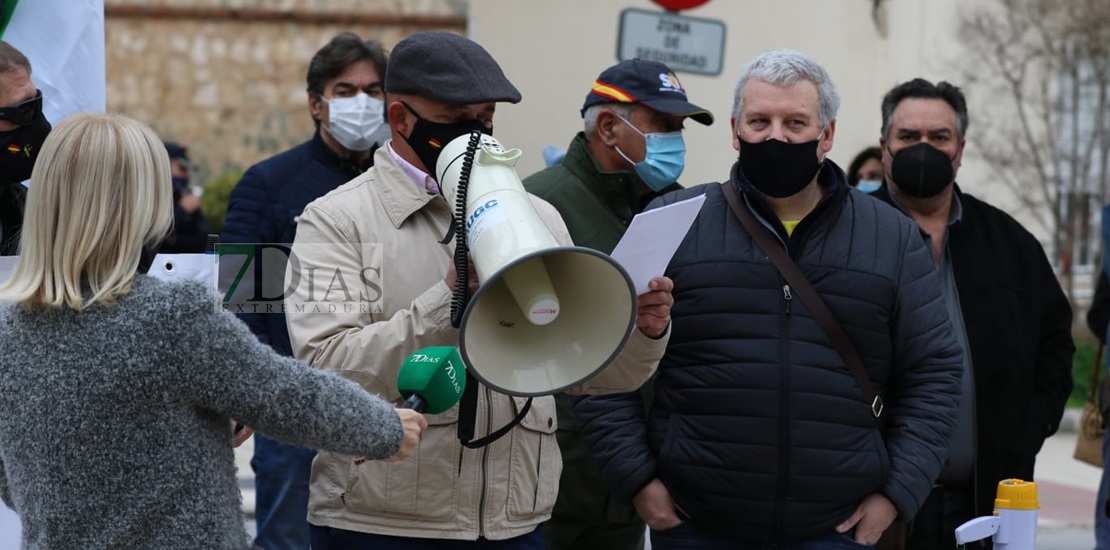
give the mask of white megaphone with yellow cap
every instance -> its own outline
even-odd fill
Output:
[[[969,520],[955,529],[956,544],[961,545],[991,537],[994,550],[1034,550],[1037,536],[1037,522],[1039,505],[1036,484],[1019,479],[1005,479],[998,484],[994,514]]]
[[[485,385],[513,396],[550,396],[591,378],[614,359],[634,329],[637,299],[631,279],[622,267],[605,254],[588,248],[560,246],[538,215],[514,168],[521,151],[517,149],[506,150],[493,136],[469,134],[454,139],[444,147],[437,162],[436,177],[450,205],[459,205],[455,215],[465,220],[466,241],[481,285],[466,307],[460,325],[460,351],[469,371]]]

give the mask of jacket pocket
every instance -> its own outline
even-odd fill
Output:
[[[436,520],[456,517],[459,459],[456,429],[458,418],[458,406],[440,415],[426,415],[429,427],[422,433],[420,443],[411,456],[399,462],[367,461],[350,468],[343,499],[346,506],[352,510],[386,516]]]
[[[510,521],[525,520],[552,511],[556,498],[562,466],[562,461],[555,435],[558,426],[554,399],[547,397],[534,398],[530,411],[521,422],[518,428],[511,431],[511,444],[508,487],[507,516]],[[526,398],[512,397],[517,412],[526,403]]]

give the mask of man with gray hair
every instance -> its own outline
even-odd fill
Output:
[[[896,211],[847,185],[845,173],[826,157],[833,145],[839,97],[826,71],[812,59],[796,51],[778,50],[761,54],[744,68],[736,88],[731,122],[733,147],[740,152],[729,181],[673,192],[651,203],[649,210],[702,194],[705,198],[700,214],[665,272],[674,282],[673,330],[654,383],[655,399],[647,415],[637,393],[585,398],[576,403],[576,417],[608,484],[622,497],[632,501],[651,529],[652,548],[755,548],[770,544],[789,549],[852,548],[877,542],[893,521],[911,519],[928,494],[942,463],[954,422],[962,351],[956,342],[929,254],[916,227]]]
[[[23,214],[27,191],[22,182],[29,179],[40,148],[52,128],[44,115],[42,95],[31,79],[31,65],[26,56],[6,42],[0,40],[0,148],[0,234],[0,255],[18,255],[19,236],[23,221]]]

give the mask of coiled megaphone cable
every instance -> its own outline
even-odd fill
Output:
[[[469,289],[469,252],[466,223],[466,209],[469,181],[473,163],[482,134],[479,130],[473,130],[463,156],[463,163],[460,168],[460,175],[456,190],[456,202],[453,223],[455,230],[456,246],[454,256],[454,261],[456,272],[456,285],[452,299],[451,321],[454,328],[459,328],[470,298]]]

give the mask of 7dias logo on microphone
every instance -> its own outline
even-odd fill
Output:
[[[383,277],[384,244],[379,243],[315,243],[298,245],[296,251],[287,243],[223,243],[218,246],[218,290],[222,308],[233,313],[321,313],[374,314],[382,312],[386,293]],[[425,286],[431,287],[439,278],[432,277]]]
[[[458,393],[462,393],[462,387],[459,381],[459,368],[451,361],[451,357],[445,357],[441,355],[430,355],[418,352],[411,355],[407,361],[408,363],[417,364],[426,364],[437,365],[445,361],[446,363],[442,368],[443,374],[445,378]]]

